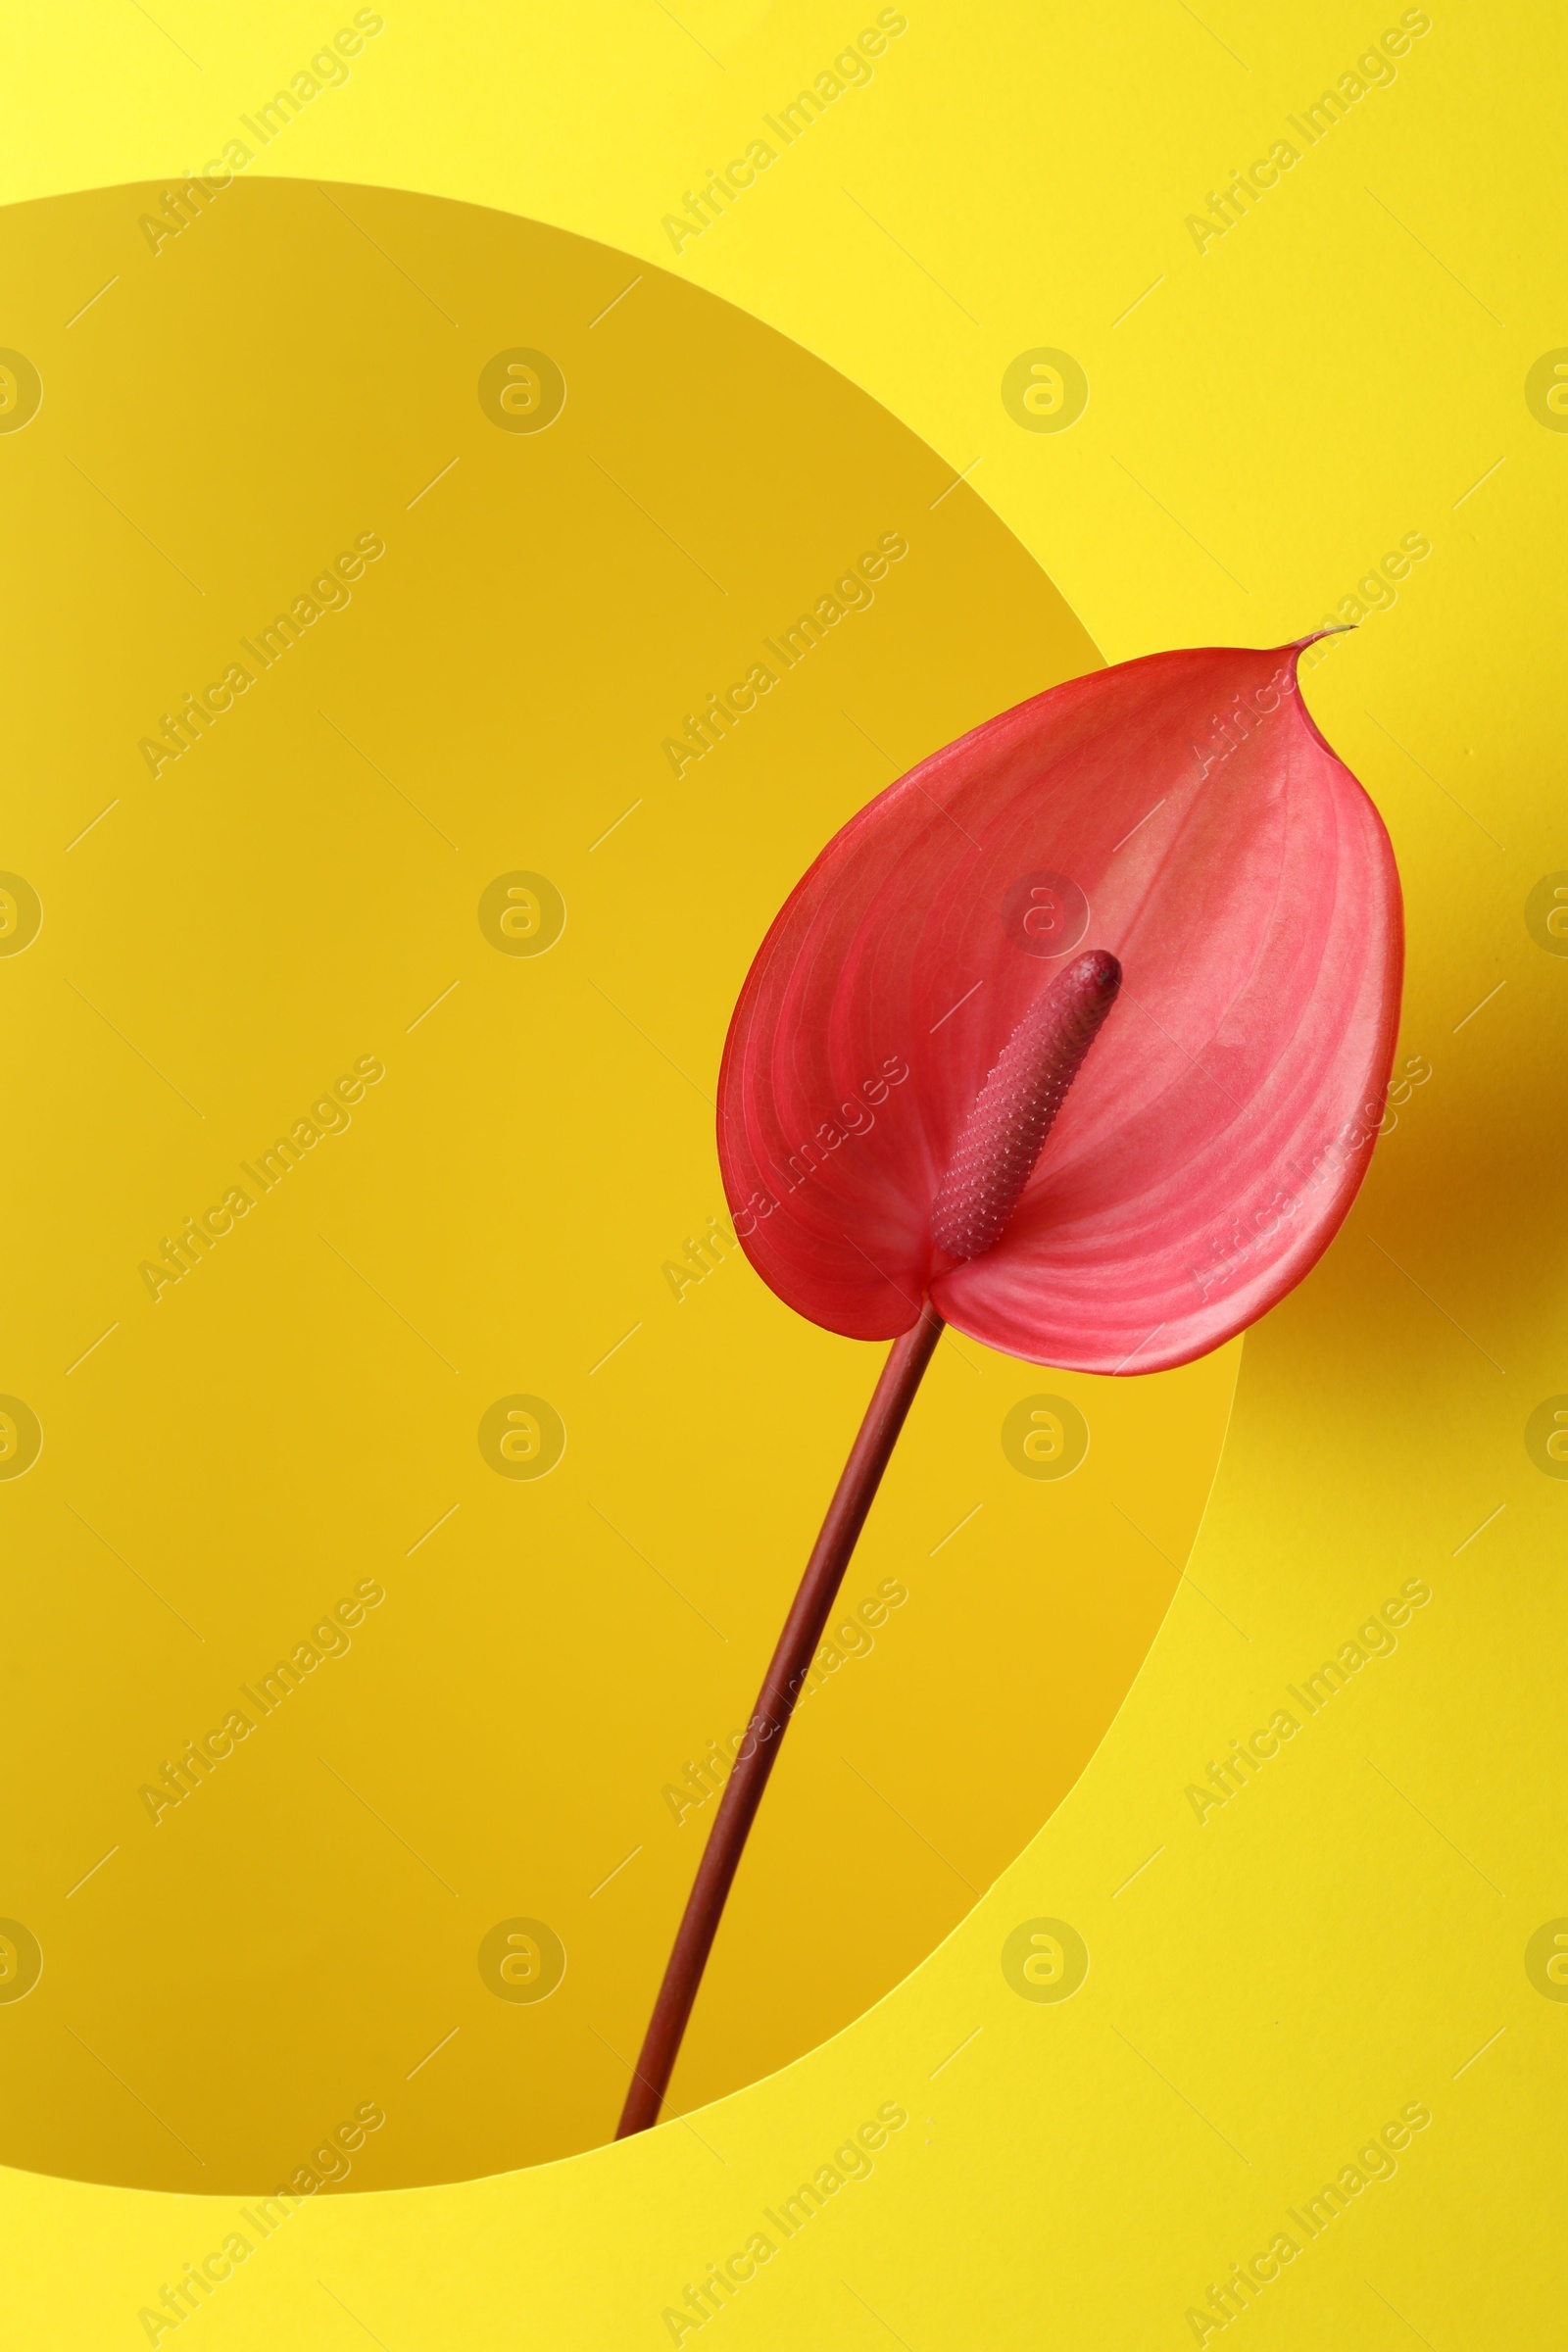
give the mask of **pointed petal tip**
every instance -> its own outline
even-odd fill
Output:
[[[1291,641],[1281,650],[1298,655],[1330,635],[1344,633],[1353,633],[1357,624],[1333,624],[1319,629],[1298,640]]]

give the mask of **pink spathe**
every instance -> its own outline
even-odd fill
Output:
[[[980,1342],[1028,1360],[1091,1372],[1150,1372],[1214,1348],[1264,1312],[1310,1268],[1341,1223],[1368,1164],[1394,1051],[1402,965],[1401,906],[1392,849],[1372,801],[1318,732],[1299,696],[1296,646],[1277,650],[1206,649],[1160,654],[1069,682],[997,717],[920,764],[860,811],[823,851],[775,918],[741,992],[725,1050],[718,1099],[718,1148],[727,1196],[747,1254],[779,1298],[818,1324],[852,1338],[890,1339],[912,1329],[926,1295],[943,1317]],[[1085,951],[1119,961],[1122,981],[998,1238],[958,1262],[940,1245],[937,1205],[988,1081],[1040,999]]]

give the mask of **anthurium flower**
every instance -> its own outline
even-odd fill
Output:
[[[1376,808],[1310,720],[1297,679],[1302,642],[1271,653],[1218,648],[1162,654],[1073,681],[999,716],[922,763],[860,811],[822,852],[775,918],[743,986],[720,1069],[717,1149],[736,1234],[776,1295],[822,1327],[893,1345],[727,1781],[645,2041],[619,2135],[655,2122],[747,1833],[856,1540],[943,1323],[1030,1361],[1100,1373],[1139,1373],[1188,1361],[1244,1329],[1298,1282],[1326,1248],[1361,1182],[1384,1112],[1403,964],[1400,900],[1392,851]]]
[[[1298,646],[1272,652],[1220,649],[1162,654],[1075,680],[1005,712],[928,760],[863,808],[827,846],[781,909],[747,977],[730,1030],[719,1089],[718,1154],[738,1236],[763,1280],[802,1314],[847,1337],[891,1338],[912,1327],[927,1295],[948,1322],[992,1347],[1036,1362],[1100,1373],[1170,1367],[1210,1349],[1251,1322],[1301,1278],[1333,1237],[1365,1170],[1394,1050],[1401,966],[1399,893],[1389,840],[1372,803],[1312,723],[1297,686]],[[1076,1081],[1004,1233],[985,1252],[955,1256],[934,1213],[945,1176],[986,1077],[1045,987],[1081,945],[1117,957],[1124,975],[1112,1022]]]

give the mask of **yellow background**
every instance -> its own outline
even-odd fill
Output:
[[[1193,1566],[1144,1670],[1066,1801],[932,1957],[845,2034],[769,2079],[630,2147],[454,2187],[327,2198],[257,2252],[196,2323],[215,2344],[351,2340],[358,2321],[391,2343],[669,2340],[663,2309],[887,2101],[912,2122],[712,2323],[756,2344],[880,2341],[887,2328],[912,2344],[1193,2341],[1186,2312],[1407,2104],[1434,2122],[1260,2299],[1249,2327],[1260,2342],[1536,2341],[1561,2303],[1560,2255],[1550,2227],[1565,2019],[1524,1966],[1543,1922],[1568,1911],[1553,1727],[1559,1712],[1561,1489],[1524,1444],[1525,1422],[1562,1384],[1560,964],[1526,928],[1525,905],[1542,876],[1566,865],[1550,616],[1560,598],[1562,441],[1527,406],[1525,377],[1565,337],[1550,304],[1560,38],[1545,13],[1437,13],[1388,87],[1371,89],[1237,227],[1198,251],[1184,220],[1354,64],[1382,23],[1326,9],[1305,27],[1261,12],[1142,12],[1101,29],[1048,15],[912,12],[874,80],[846,93],[771,172],[677,260],[660,227],[858,27],[827,11],[617,11],[610,30],[393,15],[345,87],[324,92],[255,168],[309,181],[387,183],[556,221],[725,296],[850,375],[929,443],[930,497],[961,469],[1069,600],[1103,656],[1179,642],[1278,640],[1313,625],[1409,533],[1433,552],[1353,638],[1337,641],[1308,681],[1327,735],[1364,776],[1393,829],[1409,902],[1410,962],[1401,1052],[1425,1055],[1433,1077],[1402,1110],[1344,1236],[1304,1289],[1245,1343],[1235,1418]],[[263,1069],[275,1043],[248,969],[237,1014],[182,983],[250,948],[269,967],[283,1028],[325,1051],[300,1110],[339,1058],[377,1048],[348,1024],[441,927],[376,860],[343,884],[343,969],[313,968],[313,895],[367,858],[369,816],[284,697],[268,709],[268,787],[297,817],[288,873],[268,871],[278,839],[239,805],[237,931],[217,895],[186,775],[221,734],[143,792],[145,906],[89,902],[75,946],[108,978],[144,970],[136,917],[178,902],[193,932],[163,951],[190,1069],[214,1074],[208,1116],[245,1126],[233,1071]],[[232,1421],[190,1372],[183,1480],[174,1429],[144,1438],[169,1493],[135,1456],[147,1529],[201,1548],[203,1478],[251,1549],[228,1637],[249,1657],[246,1612],[299,1597],[301,1629],[365,1568],[373,1543],[408,1544],[416,1461],[438,1450],[390,1330],[353,1354],[372,1386],[350,1394],[302,1330],[285,1401],[260,1384]],[[241,37],[211,10],[40,15],[18,38],[11,77],[27,94],[7,169],[14,199],[142,178],[200,163],[332,29],[281,8]],[[156,1183],[169,1129],[132,1092],[92,1013],[51,1004],[14,1048],[64,1154],[8,1153],[13,1180],[49,1188],[58,1247],[47,1263],[29,1242],[7,1343],[60,1355],[55,1379],[96,1324],[61,1351],[64,1306],[97,1298],[95,1265],[120,1271],[115,1236],[156,1199],[152,1239],[197,1197]],[[153,670],[177,691],[152,553],[143,576],[117,551],[95,583],[77,551],[107,550],[91,488],[53,480],[23,494],[53,532],[25,538],[38,611],[11,697],[26,808],[62,811],[107,760],[91,715]],[[10,2175],[11,2232],[28,2249],[14,2307],[19,2340],[143,2341],[134,2315],[223,2237],[235,2206]],[[49,1536],[76,1582],[29,1586],[18,1704],[51,1806],[86,1801],[89,1757],[126,1743],[149,1703],[114,1667],[136,1662],[123,1590],[97,1605],[87,1552]],[[397,1183],[355,1190],[368,1240],[408,1246],[410,1217],[446,1218],[425,1258],[484,1350],[514,1302],[480,1223],[504,1203],[460,1212],[427,1127],[445,1093],[472,1089],[441,1010],[406,1041],[425,1093],[383,1094],[323,1148],[397,1161]],[[168,518],[218,560],[224,642],[252,612],[261,542],[225,545],[224,517],[265,485],[268,442],[298,448],[299,423],[256,407],[245,350],[214,334],[196,293],[169,301],[163,358],[172,384],[183,362],[190,464]],[[355,1654],[321,1669],[400,1685],[401,1828],[425,1852],[420,1739],[438,1669],[519,1696],[503,1611],[465,1638],[398,1631],[391,1583]],[[605,1154],[533,1178],[572,1220],[606,1221],[605,1198],[577,1200],[582,1165],[634,1176],[640,1215],[677,1136],[674,1096],[573,1007],[601,1061],[550,1070],[552,1100],[577,1086],[609,1140]],[[1434,1592],[1391,1657],[1373,1661],[1250,1787],[1200,1826],[1183,1792],[1409,1578]],[[506,750],[501,711],[437,706],[408,680],[356,672],[367,714],[423,774],[504,806],[460,771]],[[646,1427],[606,1473],[666,1512],[700,1513],[705,1556],[736,1591],[735,1531],[758,1519],[759,1482],[718,1443],[695,1497]],[[327,475],[257,522],[274,577],[302,585],[347,530],[366,461],[343,417]],[[1147,1430],[1120,1474],[1173,1515],[1148,1527],[1179,1558],[1222,1417],[1226,1366],[1194,1374],[1186,1490],[1171,1477],[1169,1430]],[[395,588],[390,552],[354,608],[320,626],[347,631],[385,586],[434,671],[490,653],[504,700],[502,630],[479,591],[443,608]],[[772,882],[691,830],[683,904],[660,910],[664,940],[714,923],[713,967],[742,959],[757,908],[714,905],[715,873],[756,893]],[[869,1755],[918,1699],[939,1752],[947,1714],[929,1676],[893,1692],[913,1593],[873,1656],[811,1704],[863,1706]],[[991,1553],[1001,1623],[948,1622],[944,1672],[991,1659],[1025,1681],[1046,1629],[1028,1615],[1014,1545]],[[1087,1984],[1059,2006],[1019,2000],[998,1958],[1019,1924],[1045,1915],[1072,1923],[1091,1954]],[[1088,412],[1069,432],[1026,433],[1002,406],[1009,363],[1038,347],[1072,352],[1088,372]],[[295,1869],[319,1874],[322,1966],[353,1976],[335,1916],[365,1933],[354,1874],[368,1848],[300,1819]],[[929,1403],[953,1438],[906,1464],[905,1537],[985,1454],[952,1370]],[[930,1782],[985,1879],[1020,1840],[1013,1793],[984,1768],[960,1791]],[[481,1511],[565,1505],[567,1459],[545,1487],[478,1490],[464,1543],[408,1579],[461,1612]],[[969,538],[948,593],[990,558],[1045,620],[1051,603],[954,492],[934,515]],[[643,1637],[598,1595],[562,1593],[546,1643],[622,1648]],[[430,535],[432,578],[471,552],[500,512],[481,492],[461,530],[442,492],[407,517]],[[243,2015],[279,1912],[258,1898],[252,1937],[194,1995]],[[721,1007],[679,999],[693,965],[663,945],[642,985],[711,1054]],[[854,1396],[859,1351],[808,1350],[825,1465]],[[287,331],[287,272],[276,256],[238,279],[250,350]],[[580,1381],[624,1326],[588,1336],[579,1287],[553,1264],[561,1361]],[[789,1386],[781,1325],[726,1304],[748,1377]],[[119,257],[53,290],[54,337],[99,331],[129,277],[66,330]],[[900,655],[923,681],[925,726],[970,688],[929,675],[942,593]],[[199,1676],[172,1666],[159,1721],[180,1740],[210,1721]],[[832,1925],[767,1955],[769,1985],[836,1964]],[[472,925],[467,951],[482,984],[561,987],[587,964],[486,965]],[[234,2061],[190,2052],[167,2080],[138,2087],[165,2114]],[[246,1231],[255,1313],[288,1312],[286,1271]],[[524,1123],[527,1082],[487,1071],[492,1146]],[[427,333],[377,303],[373,357],[393,372]],[[594,743],[611,698],[548,718],[553,756]],[[744,451],[753,422],[714,382],[705,428]],[[137,1437],[101,1423],[100,1493],[123,1482]],[[678,1366],[728,1396],[731,1335]],[[50,929],[4,976],[28,993],[55,967]],[[494,1714],[463,1737],[526,1778]],[[35,465],[57,417],[47,406],[4,456]],[[467,878],[551,863],[508,840]],[[361,275],[347,265],[320,330],[328,354]],[[29,1479],[4,1498],[41,1512],[56,1430]],[[126,2179],[140,2157],[23,2158]],[[320,2037],[298,2035],[295,2076],[333,2081]],[[79,394],[110,449],[114,375]],[[473,1389],[533,1388],[501,1348]],[[674,1242],[717,1198],[673,1190]],[[375,1473],[345,1477],[356,1427],[375,1432]],[[203,220],[145,267],[167,271],[220,221]],[[200,1292],[218,1258],[158,1309],[213,1312]],[[210,1900],[194,1862],[168,1896],[194,1913]],[[906,1885],[912,1953],[941,1929]],[[505,2086],[496,2062],[472,2078],[470,2119]],[[175,2018],[194,1998],[170,1962],[158,1997]],[[744,532],[740,505],[670,519]],[[1033,1768],[1036,1819],[1069,1751]],[[651,392],[629,336],[624,411]],[[550,1768],[573,1784],[593,1778],[578,1743]],[[860,1850],[877,1861],[896,1824],[881,1808]],[[0,2021],[27,2032],[54,1979]],[[846,806],[882,780],[845,763]],[[157,504],[122,506],[169,547]],[[203,450],[230,447],[226,475],[201,471]],[[316,1500],[317,1524],[289,1525],[289,1500]],[[430,1950],[409,1950],[411,1976]]]

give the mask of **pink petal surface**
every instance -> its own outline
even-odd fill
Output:
[[[1069,1369],[1141,1372],[1184,1362],[1219,1345],[1271,1306],[1315,1261],[1342,1221],[1368,1163],[1394,1050],[1402,963],[1401,906],[1392,849],[1373,803],[1317,731],[1296,687],[1299,649],[1200,649],[1157,655],[1064,684],[989,721],[881,793],[830,842],[780,910],[742,987],[718,1086],[718,1148],[726,1194],[745,1250],[769,1287],[805,1316],[844,1336],[887,1340],[910,1328],[926,1293],[955,1328],[1009,1354]],[[956,1265],[933,1240],[932,1209],[966,1119],[1010,1035],[1076,950],[1119,957],[1123,984],[1000,1243]]]

